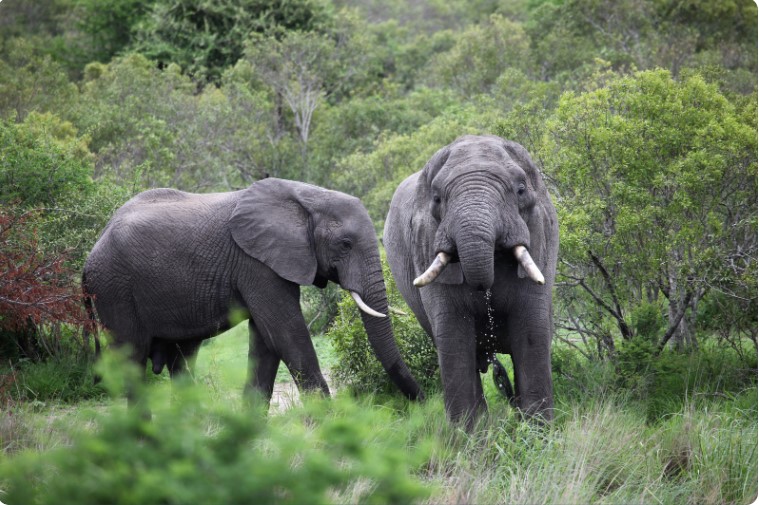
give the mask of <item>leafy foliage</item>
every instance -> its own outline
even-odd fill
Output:
[[[523,71],[529,71],[529,41],[521,25],[495,13],[484,23],[472,25],[458,35],[452,48],[448,51],[436,55],[430,63],[428,78],[429,84],[457,90],[464,98],[488,92],[502,73],[511,67]]]
[[[0,163],[0,203],[28,208],[46,205],[53,207],[77,194],[86,195],[92,187],[92,158],[85,140],[77,137],[77,132],[71,123],[63,121],[52,114],[42,114],[32,111],[23,123],[17,124],[0,120],[0,149],[3,153]]]
[[[92,360],[83,358],[81,349],[71,345],[72,349],[66,349],[52,357],[48,357],[43,361],[23,360],[13,367],[0,373],[0,404],[5,408],[20,404],[29,404],[39,409],[60,403],[71,405],[85,400],[96,399],[105,400],[106,392],[101,384],[96,383]],[[69,345],[76,340],[70,336],[53,343],[55,345]]]
[[[362,409],[350,402],[312,402],[302,411],[268,422],[255,410],[233,410],[227,403],[214,401],[202,394],[202,389],[185,386],[171,392],[171,401],[165,396],[169,390],[142,399],[150,402],[155,412],[152,421],[144,417],[139,409],[117,410],[94,419],[98,426],[96,431],[81,430],[73,436],[72,446],[41,453],[27,452],[0,463],[4,498],[11,503],[142,503],[147,504],[178,503],[243,503],[253,501],[285,503],[334,503],[334,493],[344,492],[354,481],[362,480],[365,484],[353,492],[355,500],[370,503],[405,503],[428,496],[430,490],[410,474],[410,470],[424,461],[424,450],[411,454],[405,450],[405,433],[386,429],[391,420],[388,411]],[[111,362],[107,382],[114,387],[124,382],[112,371],[117,368]],[[374,435],[378,429],[384,434],[380,440]]]
[[[549,122],[544,161],[560,193],[559,212],[562,229],[562,274],[568,282],[567,287],[588,293],[625,338],[632,337],[628,315],[633,307],[648,300],[656,301],[660,292],[669,301],[669,331],[660,337],[662,347],[680,324],[684,313],[712,287],[731,292],[746,292],[742,275],[756,273],[756,261],[745,256],[746,250],[755,250],[756,196],[756,145],[755,124],[745,121],[745,112],[736,109],[717,89],[695,76],[678,83],[666,71],[654,71],[617,78],[596,91],[563,95],[555,119]],[[728,288],[721,281],[729,277],[736,287]]]
[[[0,216],[0,347],[4,356],[39,361],[50,358],[62,359],[67,355],[77,356],[88,351],[88,343],[81,340],[81,330],[85,321],[81,303],[81,288],[72,280],[79,277],[77,270],[89,245],[117,203],[126,199],[120,189],[103,194],[103,187],[92,181],[93,157],[88,148],[86,138],[79,137],[73,125],[50,113],[30,112],[22,122],[0,121],[0,201],[3,205]],[[76,241],[83,236],[89,237],[87,243]]]
[[[289,162],[293,155],[286,140],[274,138],[270,133],[274,130],[273,106],[267,94],[251,90],[245,83],[246,68],[236,68],[221,90],[211,85],[198,95],[193,84],[175,65],[160,71],[142,55],[134,54],[113,60],[109,65],[94,64],[87,67],[83,99],[88,106],[78,120],[83,130],[94,130],[91,147],[97,156],[95,173],[100,176],[111,175],[123,186],[133,185],[138,190],[158,186],[170,186],[188,190],[226,190],[240,188],[268,174],[283,177],[292,176]]]
[[[338,306],[338,316],[326,336],[332,341],[337,357],[337,363],[332,371],[336,380],[357,393],[391,393],[397,390],[373,352],[366,337],[359,311],[351,297],[346,292]],[[390,274],[389,267],[383,257],[383,272],[387,288],[392,324],[397,344],[404,360],[424,391],[434,391],[440,389],[437,354],[430,338],[419,325],[398,291]]]
[[[134,36],[133,32],[156,2],[152,0],[75,0],[78,16],[77,26],[83,35],[83,39],[80,43],[79,48],[83,53],[81,58],[85,58],[84,64],[94,61],[107,62],[114,56],[124,51],[132,44]]]
[[[165,65],[172,63],[177,64],[201,82],[209,81],[218,82],[223,70],[238,61],[243,55],[243,44],[251,33],[282,33],[313,30],[328,21],[327,9],[317,1],[309,0],[282,2],[266,0],[156,0],[145,17],[135,28],[133,49]]]
[[[18,122],[22,122],[31,111],[43,112],[70,113],[71,109],[76,107],[78,96],[77,86],[69,80],[61,64],[45,53],[30,39],[20,38],[0,39],[0,119],[11,118]]]
[[[6,212],[0,212],[0,279],[0,335],[10,335],[19,349],[5,349],[11,356],[20,350],[21,354],[30,359],[39,360],[44,356],[55,355],[61,344],[61,323],[80,327],[84,325],[85,319],[81,302],[81,295],[69,282],[70,273],[65,267],[63,256],[43,255],[39,253],[34,228],[28,224],[30,214],[15,216]],[[41,327],[53,325],[52,331],[42,332]],[[9,342],[4,342],[4,347],[8,347]]]

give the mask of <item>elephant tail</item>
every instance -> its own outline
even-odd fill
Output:
[[[86,281],[86,273],[82,273],[82,298],[86,313],[87,319],[84,324],[83,335],[84,342],[88,345],[90,335],[92,335],[95,343],[95,362],[99,359],[101,352],[101,348],[99,336],[97,320],[94,307],[92,301],[92,297],[89,293]],[[98,374],[94,374],[94,383],[96,384],[100,382],[102,378]]]
[[[504,395],[512,406],[516,406],[516,399],[514,389],[513,389],[507,372],[504,366],[493,356],[492,360],[493,372],[493,380],[499,392]]]

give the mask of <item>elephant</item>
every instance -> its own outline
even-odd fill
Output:
[[[421,170],[408,177],[399,185],[392,198],[384,229],[383,241],[390,269],[399,290],[425,331],[432,339],[438,354],[446,413],[450,420],[472,428],[476,419],[487,410],[479,372],[486,372],[492,362],[495,382],[508,392],[512,388],[505,370],[495,358],[495,353],[510,354],[514,368],[513,401],[526,417],[545,422],[553,418],[553,391],[550,359],[553,330],[552,295],[559,243],[558,218],[542,177],[525,148],[515,142],[491,135],[467,135],[438,150]]]
[[[249,319],[249,368],[245,392],[257,391],[269,402],[280,360],[285,363],[301,391],[329,393],[300,306],[300,285],[315,285],[323,289],[330,280],[349,292],[361,310],[362,321],[374,352],[397,387],[410,399],[423,399],[423,393],[400,354],[387,313],[388,305],[376,233],[366,209],[356,197],[304,183],[267,177],[238,192],[194,194],[172,189],[152,189],[135,196],[114,213],[85,262],[83,277],[85,303],[110,333],[115,347],[129,347],[130,358],[144,369],[149,358],[157,374],[167,365],[172,378],[184,370],[203,340],[230,328],[230,315],[242,311]]]

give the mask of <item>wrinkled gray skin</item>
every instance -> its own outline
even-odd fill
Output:
[[[392,273],[400,291],[437,348],[444,391],[445,407],[450,419],[471,427],[478,414],[486,409],[479,372],[487,371],[489,356],[494,352],[510,354],[515,368],[515,402],[524,413],[550,420],[553,416],[553,399],[550,363],[550,349],[553,329],[551,292],[554,283],[559,239],[556,213],[540,174],[522,145],[494,136],[464,136],[438,151],[421,171],[410,176],[396,189],[386,222],[383,239]],[[453,260],[431,284],[417,289],[412,281],[427,269],[440,251],[451,254]],[[524,245],[545,277],[544,286],[532,281],[514,258],[513,247]],[[489,337],[486,291],[491,291],[494,337]],[[494,374],[499,382],[503,379],[503,368],[495,367]]]
[[[249,315],[250,342],[249,349],[250,368],[247,390],[256,389],[269,400],[280,360],[284,361],[301,390],[316,390],[329,394],[300,306],[300,285],[314,284],[323,288],[329,280],[359,295],[372,309],[387,315],[388,307],[375,230],[363,205],[354,197],[302,183],[271,178],[259,181],[242,191],[212,194],[192,194],[170,189],[155,189],[139,194],[124,205],[113,216],[86,261],[83,278],[85,292],[92,297],[101,322],[111,334],[116,346],[129,345],[133,360],[144,368],[149,357],[157,374],[167,365],[172,377],[186,368],[185,360],[195,355],[201,341],[228,328],[230,311],[240,308]],[[361,314],[373,350],[397,386],[408,398],[420,398],[423,394],[398,352],[389,319]]]

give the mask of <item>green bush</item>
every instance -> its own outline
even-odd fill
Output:
[[[719,345],[713,341],[705,341],[699,350],[688,353],[665,350],[659,353],[655,343],[637,337],[619,344],[615,355],[608,360],[588,359],[568,346],[555,345],[552,354],[552,362],[555,396],[557,405],[569,405],[583,402],[588,398],[602,399],[608,395],[623,396],[629,404],[634,404],[646,417],[649,422],[657,422],[663,416],[681,409],[683,404],[695,398],[702,399],[726,398],[741,391],[756,387],[756,353],[739,353],[734,349]]]
[[[713,342],[705,341],[700,349],[689,353],[682,353],[667,349],[658,353],[656,344],[640,337],[622,343],[609,366],[613,366],[615,379],[609,389],[630,395],[631,400],[641,402],[650,422],[654,422],[667,413],[677,409],[682,402],[693,395],[707,397],[722,395],[724,391],[737,391],[756,386],[756,353],[740,354],[733,349],[717,345]]]
[[[54,114],[31,112],[22,123],[0,119],[0,198],[0,202],[5,206],[16,205],[24,209],[64,205],[70,199],[88,195],[92,191],[93,183],[91,177],[93,166],[92,154],[88,150],[86,139],[78,136],[77,130],[71,123],[62,120]]]
[[[554,344],[552,351],[552,375],[554,387],[554,397],[557,404],[566,405],[583,402],[590,398],[599,399],[605,397],[608,392],[615,389],[616,373],[611,361],[598,359],[589,360],[573,348],[566,345]]]
[[[658,303],[651,303],[643,302],[633,309],[632,316],[633,327],[636,335],[648,341],[655,342],[662,332],[662,330],[665,326],[665,320],[661,309]]]
[[[62,352],[59,357],[38,363],[24,361],[20,363],[13,374],[15,384],[9,388],[10,398],[19,401],[32,401],[41,402],[58,401],[73,403],[87,399],[102,397],[106,392],[100,385],[96,385],[91,361],[72,352]]]
[[[313,286],[306,286],[301,289],[301,306],[305,320],[312,336],[323,334],[332,323],[337,313],[337,304],[341,296],[341,290],[337,284],[329,283],[324,289],[320,289]]]
[[[348,387],[358,393],[388,393],[397,391],[370,346],[358,309],[349,294],[345,293],[338,307],[338,314],[334,324],[327,334],[333,345],[337,358],[337,362],[332,371],[337,382]],[[396,340],[402,356],[412,373],[426,393],[440,389],[437,355],[431,340],[421,327],[397,290],[386,261],[383,256],[383,269],[390,307],[390,315]]]
[[[207,388],[184,383],[173,388],[150,388],[150,394],[141,398],[153,409],[152,421],[138,409],[113,408],[108,415],[94,418],[97,430],[83,430],[72,436],[72,445],[44,452],[25,452],[0,461],[0,486],[3,502],[23,504],[176,504],[281,503],[303,504],[333,503],[336,497],[347,492],[350,501],[366,503],[409,503],[428,496],[430,490],[411,475],[412,471],[426,459],[427,444],[421,440],[411,451],[406,449],[406,429],[387,429],[396,421],[387,410],[360,407],[346,398],[332,402],[316,399],[306,402],[307,407],[267,420],[257,411],[234,409],[226,402],[206,397]],[[110,374],[108,384],[122,384],[123,380]]]

